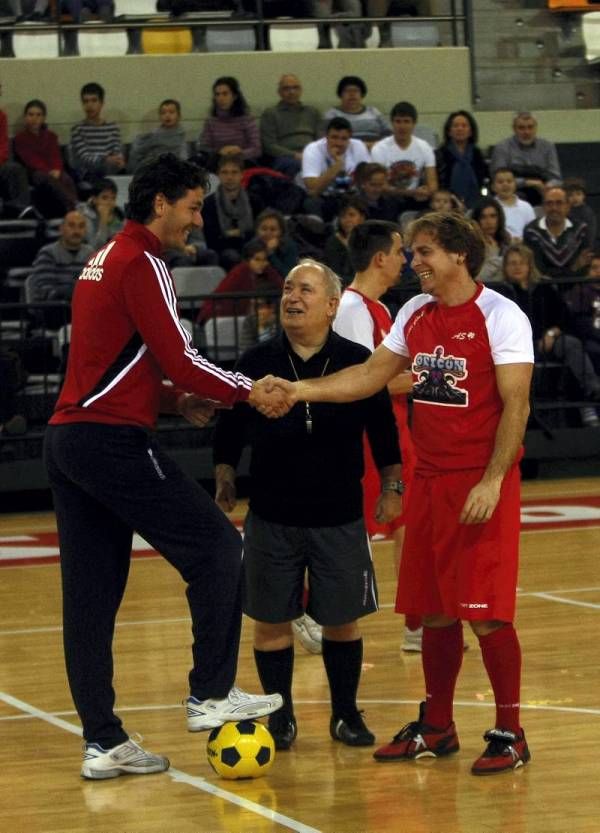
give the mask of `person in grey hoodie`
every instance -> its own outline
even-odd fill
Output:
[[[188,158],[188,148],[183,127],[180,126],[181,114],[181,107],[180,102],[174,99],[165,99],[159,106],[159,125],[156,129],[136,136],[130,149],[128,167],[130,173],[134,173],[142,163],[157,157],[163,153],[172,153],[180,159],[184,160]]]

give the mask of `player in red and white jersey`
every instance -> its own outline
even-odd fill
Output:
[[[379,299],[386,291],[398,282],[401,269],[406,260],[403,251],[400,227],[393,223],[381,221],[367,221],[353,230],[348,243],[350,259],[356,271],[355,278],[343,294],[333,327],[336,332],[369,348],[373,352],[392,328],[392,320],[388,309]],[[405,512],[389,523],[382,523],[378,521],[379,502],[385,499],[389,484],[382,490],[379,476],[368,443],[365,438],[365,473],[363,477],[364,517],[369,535],[382,534],[393,537],[395,569],[398,574],[404,536]],[[399,434],[403,463],[401,484],[393,484],[393,488],[403,491],[403,506],[407,505],[415,463],[415,453],[408,425],[408,409],[406,395],[412,387],[412,375],[405,370],[388,384]],[[409,614],[405,619],[403,650],[420,652],[422,634],[421,617]]]
[[[44,453],[57,517],[61,559],[65,659],[71,692],[82,723],[85,746],[81,775],[92,780],[167,770],[169,759],[146,751],[128,736],[114,710],[112,640],[117,612],[126,586],[134,530],[138,532],[178,570],[186,582],[193,631],[193,667],[189,676],[190,695],[186,702],[188,730],[195,731],[216,727],[228,720],[258,717],[281,707],[281,695],[254,696],[234,687],[241,622],[241,537],[208,494],[161,450],[153,434],[159,410],[181,414],[198,427],[207,424],[217,403],[227,406],[246,400],[268,416],[280,416],[288,410],[280,394],[278,399],[243,374],[227,372],[205,360],[195,349],[180,322],[172,277],[160,255],[164,248],[183,248],[191,228],[200,227],[206,176],[198,167],[168,154],[139,169],[130,185],[127,226],[88,261],[77,281],[72,306],[72,334],[66,380],[46,433]]]
[[[463,656],[462,620],[467,620],[478,639],[496,703],[496,726],[484,734],[488,746],[472,766],[473,775],[490,774],[522,766],[531,758],[519,719],[521,652],[513,622],[517,582],[520,496],[519,462],[529,410],[529,392],[533,367],[533,344],[530,324],[517,305],[475,281],[484,257],[485,246],[480,230],[463,217],[430,212],[414,222],[409,232],[414,268],[424,292],[404,305],[387,337],[366,362],[325,378],[299,381],[274,380],[292,403],[300,401],[349,401],[370,395],[410,366],[414,379],[412,435],[418,457],[407,521],[398,588],[397,611],[422,614],[424,627],[422,657],[427,695],[417,720],[405,725],[389,744],[376,751],[375,759],[385,761],[447,755],[458,750],[459,742],[452,717],[454,691]]]

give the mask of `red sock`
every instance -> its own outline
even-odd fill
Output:
[[[520,697],[521,651],[517,635],[512,623],[508,623],[495,631],[479,638],[483,661],[493,689],[496,705],[496,728],[512,731],[516,734],[520,733],[519,701]]]
[[[444,729],[452,722],[454,692],[463,657],[463,633],[462,624],[458,619],[453,625],[441,628],[423,627],[422,660],[426,689],[426,702],[424,722],[435,728]]]
[[[412,631],[417,630],[422,626],[422,616],[413,614],[412,615],[408,614],[405,617],[405,627]]]

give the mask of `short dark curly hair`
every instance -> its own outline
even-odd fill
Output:
[[[347,86],[355,86],[360,89],[362,98],[366,96],[368,91],[367,86],[363,79],[357,76],[343,76],[338,83],[336,91],[337,96],[340,97]]]
[[[134,176],[129,186],[129,199],[126,208],[126,217],[146,225],[154,216],[153,206],[155,197],[159,194],[163,194],[169,203],[174,203],[189,191],[200,187],[208,192],[209,182],[207,172],[192,162],[181,160],[172,153],[166,153],[140,166]]]

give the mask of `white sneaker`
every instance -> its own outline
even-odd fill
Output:
[[[137,742],[130,738],[126,742],[107,750],[95,743],[89,743],[84,745],[83,762],[81,770],[81,776],[90,779],[105,779],[117,777],[123,774],[146,774],[162,772],[168,769],[170,765],[168,758],[150,753],[142,748]]]
[[[258,695],[249,694],[234,686],[225,699],[208,699],[201,701],[193,696],[188,697],[185,701],[188,731],[193,732],[201,731],[218,727],[229,721],[252,720],[270,714],[278,710],[283,704],[283,699],[280,694]]]
[[[409,629],[405,625],[404,630],[404,636],[403,643],[401,647],[404,652],[421,652],[422,648],[423,627],[413,630]]]
[[[312,619],[307,613],[292,622],[292,628],[295,635],[305,649],[311,653],[316,654],[322,653],[322,627]]]

